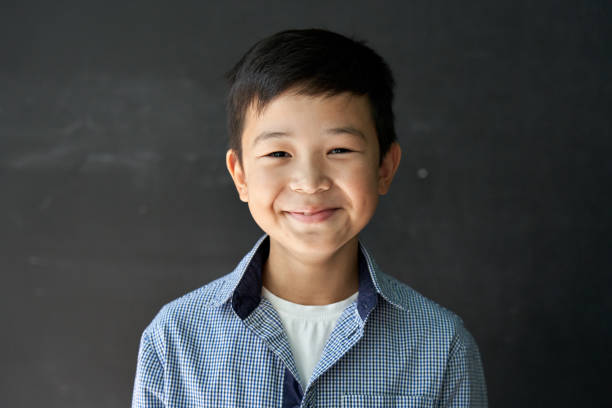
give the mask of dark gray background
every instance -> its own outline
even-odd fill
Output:
[[[607,1],[557,2],[499,1],[310,2],[164,2],[122,1],[0,2],[0,258],[1,356],[0,391],[3,406],[112,407],[129,406],[140,333],[163,304],[230,271],[261,234],[244,203],[239,201],[224,162],[226,143],[223,74],[255,40],[285,28],[323,27],[362,38],[387,59],[397,78],[396,114],[403,159],[389,195],[382,198],[377,214],[361,235],[383,269],[461,316],[480,345],[492,407],[602,405],[611,361],[611,175],[611,3]]]

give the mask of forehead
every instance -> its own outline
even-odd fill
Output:
[[[243,146],[250,147],[261,132],[274,132],[297,133],[301,131],[323,132],[325,130],[341,128],[354,129],[357,133],[361,132],[366,138],[375,137],[375,130],[368,97],[347,92],[331,95],[309,95],[301,94],[294,90],[290,90],[282,93],[267,103],[263,108],[258,110],[256,100],[246,110],[243,135]]]

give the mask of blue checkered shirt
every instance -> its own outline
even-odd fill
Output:
[[[132,403],[132,407],[487,407],[487,395],[481,360],[477,345],[459,317],[392,277],[383,273],[359,239],[359,297],[343,311],[332,332],[308,384],[301,384],[288,339],[278,314],[269,301],[261,296],[261,271],[269,252],[269,237],[265,233],[232,272],[165,305],[142,334],[138,357]]]

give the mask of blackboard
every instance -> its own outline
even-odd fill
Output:
[[[491,406],[601,406],[611,360],[611,210],[611,7],[609,2],[399,2],[165,2],[37,2],[2,2],[0,14],[0,284],[2,366],[0,388],[5,406],[106,407],[129,406],[140,333],[163,304],[230,271],[261,234],[244,203],[240,202],[225,166],[226,139],[223,74],[255,40],[285,28],[323,27],[364,39],[388,61],[397,79],[395,110],[403,158],[390,193],[381,199],[377,213],[362,235],[383,270],[460,315],[480,346]]]

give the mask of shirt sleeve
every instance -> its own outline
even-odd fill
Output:
[[[142,335],[140,343],[135,380],[132,399],[132,408],[160,408],[165,407],[163,391],[164,379],[163,375],[164,371],[161,361],[149,336],[145,330]]]
[[[477,344],[471,334],[464,328],[463,324],[458,324],[456,337],[452,345],[444,376],[441,395],[442,397],[440,406],[446,408],[457,408],[461,407],[480,408],[485,408],[488,406],[486,385],[485,381],[483,368],[480,355]]]

